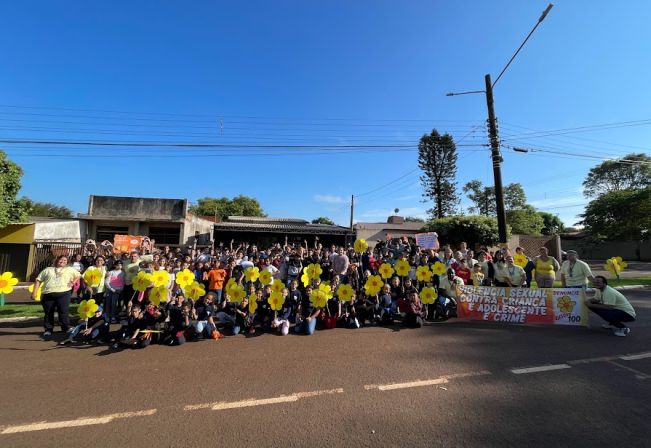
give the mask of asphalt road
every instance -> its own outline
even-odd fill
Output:
[[[635,447],[651,446],[651,289],[626,292],[639,314],[629,338],[617,338],[599,327],[601,320],[593,318],[591,328],[513,326],[451,320],[416,330],[389,328],[340,329],[321,331],[310,337],[264,335],[250,339],[240,336],[173,347],[152,346],[140,351],[110,352],[103,347],[62,347],[39,339],[40,327],[0,323],[0,447],[95,446],[296,446],[519,446],[564,447],[617,445]]]

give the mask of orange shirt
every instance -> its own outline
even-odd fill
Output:
[[[223,288],[224,281],[226,276],[226,271],[222,269],[213,269],[208,272],[209,288],[211,290],[219,290]]]

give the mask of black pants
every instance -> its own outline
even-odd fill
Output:
[[[118,314],[122,307],[122,306],[127,307],[128,303],[132,300],[134,293],[133,285],[125,285],[121,295],[121,303],[118,304]]]
[[[60,293],[51,293],[42,295],[41,301],[44,311],[44,327],[46,331],[53,331],[54,327],[54,315],[55,309],[58,314],[58,318],[62,331],[67,332],[69,328],[69,307],[72,294],[72,290]]]
[[[416,314],[407,314],[403,322],[406,327],[413,328],[421,328],[423,325],[423,321],[421,316]]]
[[[621,310],[616,309],[590,308],[588,309],[598,315],[607,322],[617,328],[627,328],[622,322],[630,322],[635,321],[635,318],[627,313]]]

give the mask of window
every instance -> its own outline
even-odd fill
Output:
[[[149,227],[149,239],[155,240],[156,244],[172,244],[176,245],[179,244],[180,238],[180,228],[164,227]]]
[[[129,231],[129,227],[115,226],[97,226],[97,236],[96,241],[99,243],[106,240],[110,241],[112,243],[115,235],[128,235]]]

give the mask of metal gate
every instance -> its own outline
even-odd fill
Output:
[[[34,243],[34,249],[29,278],[33,281],[40,272],[47,267],[52,265],[56,257],[63,255],[70,257],[76,254],[83,254],[83,248],[81,243],[57,242],[41,242],[37,243]]]

